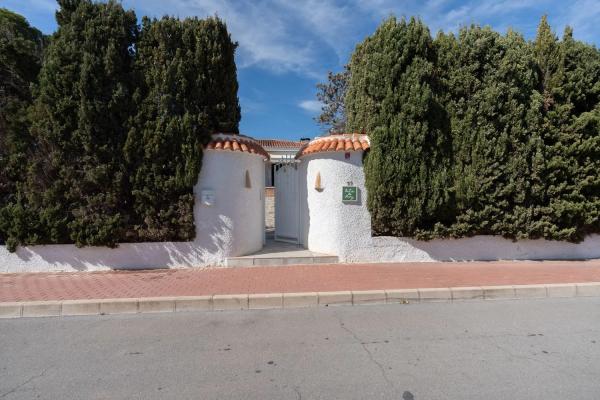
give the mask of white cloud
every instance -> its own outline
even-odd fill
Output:
[[[323,72],[318,62],[319,42],[307,40],[304,30],[308,22],[290,11],[285,3],[275,3],[264,0],[247,2],[206,0],[174,0],[167,2],[160,0],[125,0],[125,6],[133,6],[138,13],[159,16],[166,14],[174,14],[180,17],[218,15],[226,22],[234,40],[239,42],[238,55],[238,67],[243,68],[255,65],[277,73],[292,72],[316,78],[322,76]]]
[[[347,54],[349,45],[354,46],[350,42],[357,34],[356,30],[358,14],[353,13],[353,8],[351,3],[343,4],[338,4],[334,1],[308,0],[303,1],[291,0],[279,0],[281,4],[304,25],[306,29],[311,31],[323,41],[328,47],[334,51],[338,57],[338,62],[343,65],[347,62]]]
[[[309,112],[312,113],[316,113],[320,112],[322,107],[322,103],[316,100],[304,100],[299,103],[298,106],[304,110]]]
[[[502,20],[505,16],[518,11],[541,5],[539,0],[479,0],[459,1],[443,0],[411,1],[399,2],[392,0],[375,0],[361,4],[363,10],[377,18],[384,18],[392,14],[398,16],[419,16],[428,24],[433,33],[440,29],[446,31],[450,30],[454,31],[460,26],[472,23],[486,24],[489,19],[501,20],[501,25],[511,20]]]
[[[276,73],[293,73],[316,80],[323,80],[328,69],[340,69],[347,61],[355,45],[373,32],[382,19],[392,14],[399,16],[420,16],[430,27],[433,34],[439,29],[456,31],[459,26],[475,23],[492,25],[496,29],[504,30],[508,25],[530,34],[534,31],[540,16],[546,12],[556,31],[560,33],[566,23],[573,26],[576,37],[598,43],[600,39],[596,23],[600,17],[600,0],[576,0],[569,2],[554,0],[365,0],[185,0],[122,0],[125,8],[134,8],[138,16],[147,15],[159,17],[165,14],[175,15],[180,17],[218,15],[226,22],[234,40],[240,42],[236,58],[239,68],[258,67]],[[43,14],[52,20],[55,0],[5,0],[7,7],[27,13]]]
[[[519,31],[534,32],[541,14],[548,13],[558,32],[568,23],[574,25],[576,36],[589,40],[598,40],[596,22],[600,16],[600,2],[596,0],[576,0],[568,3],[558,0],[374,0],[367,1],[355,0],[249,0],[124,0],[124,5],[134,7],[139,15],[148,14],[158,16],[166,13],[181,16],[197,15],[201,17],[217,14],[225,20],[234,40],[239,42],[237,61],[240,68],[255,66],[277,73],[291,72],[317,80],[323,80],[328,69],[340,69],[348,60],[354,46],[372,32],[382,19],[392,14],[399,16],[420,16],[429,26],[433,35],[439,30],[456,31],[460,26],[475,23],[492,26],[499,31],[511,26]]]
[[[577,0],[579,1],[574,1],[568,11],[562,15],[562,19],[559,21],[566,25],[570,25],[574,30],[574,36],[584,40],[595,40],[597,44],[600,44],[598,22],[600,19],[600,3],[596,0]]]

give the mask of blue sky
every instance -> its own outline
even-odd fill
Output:
[[[318,114],[320,106],[315,100],[315,84],[325,79],[328,70],[340,71],[347,61],[355,45],[373,32],[378,24],[389,15],[404,16],[420,16],[434,33],[439,30],[454,31],[462,25],[473,23],[488,25],[502,32],[511,27],[532,38],[541,15],[546,13],[555,31],[561,34],[566,24],[573,26],[575,38],[600,45],[600,0],[551,0],[545,1],[523,0],[363,0],[165,0],[122,0],[124,7],[134,9],[139,17],[146,15],[159,17],[165,14],[180,16],[197,16],[218,15],[225,20],[234,40],[240,42],[236,57],[240,87],[239,94],[242,110],[241,132],[259,138],[288,138],[313,137],[320,134],[320,130],[312,118]],[[47,34],[55,30],[54,12],[56,5],[55,0],[0,0],[0,5],[23,15],[35,26]]]

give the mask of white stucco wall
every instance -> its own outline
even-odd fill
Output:
[[[306,180],[303,184],[307,201],[304,223],[304,244],[311,250],[322,253],[338,255],[342,258],[354,247],[366,238],[370,238],[371,233],[370,216],[366,208],[366,192],[364,186],[364,175],[362,169],[362,151],[350,152],[350,157],[346,160],[344,152],[324,152],[311,154],[301,158],[303,167],[306,171]],[[354,203],[342,203],[342,187],[349,183],[358,188],[358,201]],[[315,188],[316,175],[320,173],[322,190],[318,192]]]
[[[196,229],[196,239],[189,242],[125,243],[114,249],[103,247],[90,247],[78,248],[73,245],[52,245],[19,247],[15,253],[8,252],[4,246],[0,246],[0,272],[67,271],[122,269],[199,267],[211,265],[222,265],[226,257],[243,255],[262,249],[264,230],[264,161],[261,156],[240,152],[208,150],[204,154],[202,169],[197,184],[194,188],[196,199],[194,214]],[[204,189],[214,190],[215,204],[211,206],[201,205],[200,193]],[[245,188],[245,175],[247,169],[250,174],[251,188]]]
[[[343,262],[417,262],[440,261],[506,260],[567,259],[581,259],[600,258],[600,235],[589,235],[584,242],[577,244],[563,242],[540,240],[523,240],[516,242],[497,236],[477,236],[470,238],[424,241],[419,241],[407,238],[385,237],[372,237],[370,217],[366,204],[366,193],[362,163],[362,152],[353,152],[348,160],[342,152],[321,152],[302,157],[301,167],[305,170],[306,181],[301,184],[305,191],[303,195],[306,200],[303,210],[303,242],[310,250],[337,255]],[[341,188],[350,181],[359,189],[359,202],[355,204],[344,204],[341,200]],[[323,191],[319,192],[314,189],[317,172],[320,172]]]
[[[454,239],[443,239],[427,241],[419,241],[407,238],[385,237],[377,237],[365,240],[365,246],[352,248],[340,257],[347,262],[421,262],[444,261],[469,261],[516,260],[558,260],[595,259],[600,258],[600,235],[589,235],[584,242],[577,244],[572,243],[542,240],[521,240],[516,242],[497,236],[475,236],[470,238]]]
[[[211,263],[222,262],[225,257],[244,255],[260,250],[263,244],[264,236],[264,161],[260,156],[239,152],[217,151],[207,151],[204,157],[203,164],[198,183],[194,189],[196,200],[194,215],[196,226],[196,243],[215,257]],[[216,199],[215,205],[209,207],[201,204],[201,190],[214,190]],[[250,174],[251,188],[245,188],[245,174],[248,170]]]

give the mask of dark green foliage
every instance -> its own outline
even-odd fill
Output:
[[[520,236],[521,223],[529,217],[515,215],[527,209],[532,202],[532,189],[530,180],[534,177],[535,138],[530,136],[527,120],[532,101],[531,97],[537,83],[531,49],[522,37],[514,32],[502,36],[488,28],[473,27],[460,29],[458,36],[439,34],[437,40],[440,57],[439,67],[444,79],[446,95],[445,103],[451,118],[453,149],[454,190],[456,198],[456,220],[447,233],[457,236],[474,234],[500,234],[513,237]]]
[[[440,84],[435,72],[437,55],[428,30],[421,21],[412,19],[408,22],[390,18],[379,27],[375,34],[359,46],[350,64],[351,75],[350,88],[347,94],[348,124],[349,131],[368,131],[371,139],[371,149],[364,162],[365,171],[367,178],[368,204],[376,234],[407,235],[434,229],[435,223],[451,221],[452,193],[446,189],[451,185],[450,164],[451,144],[445,111],[439,101]]]
[[[133,119],[125,150],[130,167],[135,219],[134,233],[137,240],[191,240],[194,236],[193,206],[194,202],[192,190],[199,174],[202,157],[201,147],[208,142],[215,131],[238,132],[240,113],[237,96],[238,88],[234,55],[236,45],[231,40],[224,23],[215,17],[207,20],[164,18],[160,20],[144,19],[141,37],[137,47],[137,67],[140,83],[136,96],[138,112]]]
[[[535,46],[537,54],[551,54],[551,57],[538,57],[539,71],[551,71],[540,74],[539,89],[544,95],[544,106],[542,110],[540,134],[543,139],[545,152],[543,174],[545,193],[537,208],[538,214],[542,216],[543,235],[558,239],[581,240],[587,233],[596,233],[600,231],[600,122],[600,53],[596,48],[574,40],[570,28],[566,29],[563,40],[559,42],[549,29],[544,19],[538,31]]]
[[[121,155],[126,136],[126,122],[131,111],[131,87],[133,66],[132,49],[137,33],[135,13],[125,11],[117,2],[95,3],[88,0],[75,1],[59,1],[61,9],[57,14],[59,28],[48,47],[39,80],[39,91],[33,109],[33,133],[35,144],[25,191],[29,210],[38,216],[40,229],[39,236],[23,238],[25,242],[61,243],[74,242],[78,245],[116,245],[126,224],[126,173]]]
[[[413,24],[388,20],[373,35],[358,46],[352,58],[350,83],[346,100],[350,130],[365,129],[371,135],[371,150],[365,160],[365,171],[374,233],[424,238],[468,236],[478,234],[495,234],[517,239],[532,238],[579,241],[587,234],[600,232],[600,52],[594,47],[574,40],[569,27],[560,42],[543,17],[535,41],[527,43],[520,34],[510,31],[505,35],[476,26],[461,29],[457,36],[440,33],[432,43],[427,32],[395,45],[400,31]],[[409,74],[411,64],[418,65],[418,73]]]
[[[31,85],[35,83],[40,69],[43,51],[46,39],[37,29],[30,27],[24,18],[5,9],[0,8],[0,243],[4,243],[8,239],[10,229],[11,211],[17,201],[17,187],[21,185],[26,169],[28,152],[30,145],[28,109],[32,101]]]
[[[30,28],[22,17],[1,10],[0,68],[2,87],[0,206],[0,239],[13,251],[18,244],[74,243],[78,245],[116,245],[120,242],[154,240],[191,240],[195,234],[192,191],[200,170],[203,146],[215,131],[237,132],[240,116],[234,55],[236,44],[231,41],[225,25],[218,18],[181,20],[166,17],[158,21],[145,19],[140,33],[135,13],[124,10],[117,1],[59,0],[58,28],[44,54],[44,61],[40,71],[43,36]]]

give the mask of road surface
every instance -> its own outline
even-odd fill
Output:
[[[600,400],[600,298],[571,298],[531,300],[355,306],[285,310],[48,318],[0,320],[0,399],[281,399],[400,399],[405,400],[464,399],[557,399]]]

